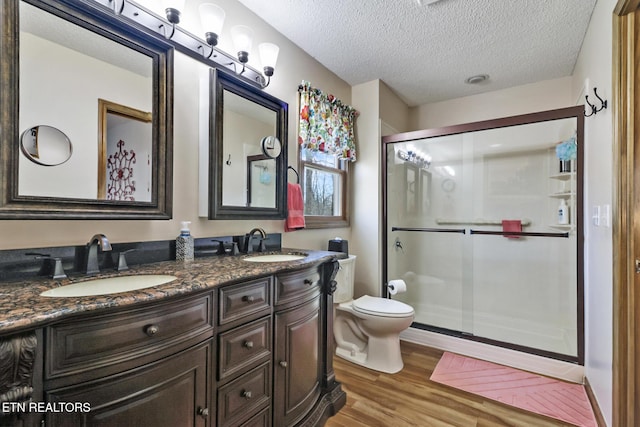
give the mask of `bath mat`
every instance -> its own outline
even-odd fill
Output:
[[[564,421],[582,427],[598,427],[584,387],[579,384],[570,383],[489,362],[445,352],[431,375],[431,380],[443,384],[488,398],[515,407]]]

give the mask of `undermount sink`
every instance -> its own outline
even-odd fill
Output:
[[[103,295],[143,289],[164,284],[176,280],[176,276],[166,275],[130,275],[126,276],[121,276],[89,280],[71,284],[48,290],[39,295],[46,297],[78,297]]]
[[[261,255],[256,255],[244,258],[245,261],[254,262],[280,262],[293,261],[303,259],[308,255],[300,254],[263,254]]]

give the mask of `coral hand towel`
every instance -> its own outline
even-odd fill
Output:
[[[502,224],[503,232],[522,232],[522,227],[521,220],[502,220]],[[520,237],[521,236],[515,235],[504,234],[504,237],[512,239],[516,239]]]
[[[285,231],[294,231],[297,229],[301,229],[305,227],[304,210],[304,203],[301,188],[299,184],[288,183],[287,192],[288,215],[285,224]]]

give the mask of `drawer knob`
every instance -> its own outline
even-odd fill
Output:
[[[254,302],[254,297],[249,295],[246,295],[242,297],[242,300],[245,302],[250,303]]]
[[[243,391],[242,396],[243,397],[248,400],[252,398],[252,392],[247,390],[248,391]]]
[[[282,368],[287,368],[288,366],[288,365],[287,361],[280,361],[279,364]]]
[[[243,344],[244,347],[248,349],[252,349],[254,346],[254,345],[253,341],[245,341]]]
[[[204,418],[206,418],[209,414],[209,409],[207,408],[198,408],[198,415],[199,415]]]
[[[148,325],[145,329],[145,333],[149,336],[151,337],[155,335],[159,332],[159,327],[156,325]]]

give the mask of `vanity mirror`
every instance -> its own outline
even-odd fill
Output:
[[[26,129],[22,134],[20,138],[20,148],[25,157],[37,164],[45,166],[57,166],[67,161],[71,157],[73,149],[71,142],[67,136],[59,130],[53,127],[45,125],[40,125]]]
[[[165,40],[137,29],[112,12],[109,0],[86,1],[78,0],[3,0],[0,6],[3,31],[0,38],[3,89],[0,93],[1,118],[0,135],[3,142],[0,154],[0,219],[69,218],[140,219],[144,218],[171,219],[172,161],[172,75],[173,49]],[[37,149],[53,145],[61,148],[53,161],[43,162]]]
[[[287,118],[287,104],[241,81],[228,73],[212,68],[210,76],[209,183],[208,217],[214,219],[260,218],[269,219],[280,219],[286,217]]]

